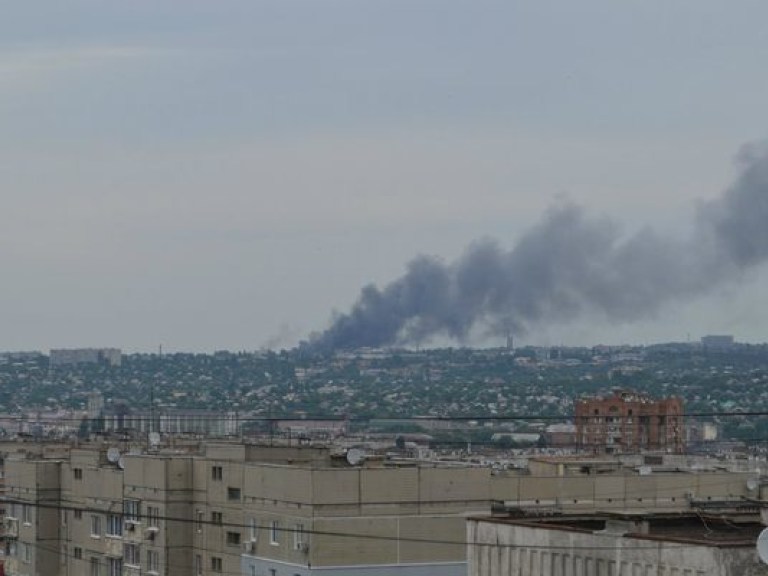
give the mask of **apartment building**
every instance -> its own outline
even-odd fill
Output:
[[[222,443],[205,445],[195,452],[124,453],[119,456],[105,448],[75,448],[50,460],[38,452],[30,458],[22,453],[6,460],[9,510],[6,515],[8,561],[5,572],[10,575],[85,576],[194,575],[243,574],[249,576],[289,576],[313,574],[440,575],[457,576],[466,572],[464,536],[466,514],[490,513],[489,470],[481,468],[430,467],[339,467],[328,451],[311,448],[261,447]]]
[[[51,349],[49,359],[51,367],[63,366],[79,364],[101,364],[113,367],[117,367],[121,366],[122,356],[121,350],[117,348],[81,348],[79,349]]]
[[[375,459],[353,465],[324,448],[185,442],[177,439],[173,445],[151,451],[104,445],[7,447],[5,452],[6,508],[6,574],[13,576],[212,576],[241,574],[245,576],[455,576],[467,574],[466,518],[503,510],[592,514],[598,511],[685,511],[698,502],[720,506],[766,498],[768,494],[753,472],[735,473],[723,471],[641,473],[633,469],[595,467],[596,463],[539,462],[535,472],[501,471],[461,464],[401,462],[394,466]],[[605,471],[594,474],[582,472],[586,468]]]
[[[582,399],[576,402],[575,411],[575,423],[577,430],[577,441],[580,448],[595,453],[613,454],[634,453],[647,450],[681,454],[684,450],[684,430],[683,403],[681,399],[673,397],[655,400],[641,394],[627,391],[618,391],[607,397]]]
[[[6,489],[6,509],[4,521],[5,553],[5,575],[29,576],[47,574],[59,574],[61,539],[59,528],[59,508],[61,501],[61,461],[14,461],[11,467],[6,459],[5,469]]]

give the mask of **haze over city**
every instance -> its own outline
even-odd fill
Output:
[[[582,344],[696,339],[706,333],[732,333],[742,341],[765,341],[767,272],[759,258],[698,259],[691,248],[713,208],[746,180],[756,204],[738,205],[758,230],[765,208],[764,109],[768,96],[768,77],[758,72],[768,50],[762,32],[768,6],[756,1],[728,4],[711,1],[620,3],[586,0],[579,3],[425,2],[169,2],[98,3],[75,0],[67,3],[14,3],[4,7],[0,30],[0,178],[3,204],[0,210],[0,314],[4,327],[0,350],[44,349],[66,346],[116,346],[128,351],[246,349],[291,346],[330,327],[333,315],[349,313],[367,284],[385,290],[421,254],[449,270],[471,246],[489,246],[506,255],[560,214],[575,214],[590,229],[608,230],[606,245],[625,249],[643,239],[662,240],[646,261],[648,274],[696,281],[694,286],[666,286],[653,301],[635,309],[614,292],[617,309],[588,305],[525,320],[520,340],[533,344]],[[458,330],[425,330],[426,343],[502,344],[507,325],[490,331],[461,317]],[[679,274],[700,263],[707,273]],[[612,255],[601,263],[621,262]]]

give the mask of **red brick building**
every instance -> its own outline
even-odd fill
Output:
[[[578,400],[575,407],[575,421],[577,432],[577,442],[580,448],[595,453],[617,454],[622,453],[637,453],[643,451],[663,451],[667,453],[684,453],[683,404],[681,399],[673,397],[660,400],[655,400],[643,395],[627,391],[618,391],[609,397],[602,397]]]

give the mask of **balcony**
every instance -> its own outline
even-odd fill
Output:
[[[18,538],[19,530],[19,523],[18,519],[14,518],[6,517],[3,524],[4,532],[4,536],[7,538]]]
[[[134,521],[126,520],[123,527],[123,539],[128,542],[136,543],[140,543],[142,540],[144,535],[140,523]]]
[[[105,538],[105,551],[106,555],[115,558],[121,558],[123,554],[123,542],[121,539],[111,538]]]

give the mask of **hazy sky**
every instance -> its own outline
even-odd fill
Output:
[[[763,0],[512,1],[394,0],[172,0],[0,2],[0,350],[113,345],[129,351],[244,349],[294,345],[298,339],[327,326],[333,310],[347,311],[365,283],[387,284],[419,253],[453,259],[473,240],[492,237],[508,248],[551,206],[568,201],[619,222],[630,233],[646,226],[669,233],[686,232],[698,202],[717,196],[735,177],[733,158],[743,143],[766,138],[768,4]],[[532,344],[646,342],[729,332],[747,341],[766,341],[768,271],[759,270],[705,298],[670,307],[644,321],[618,325],[587,317],[542,327],[520,340]]]

